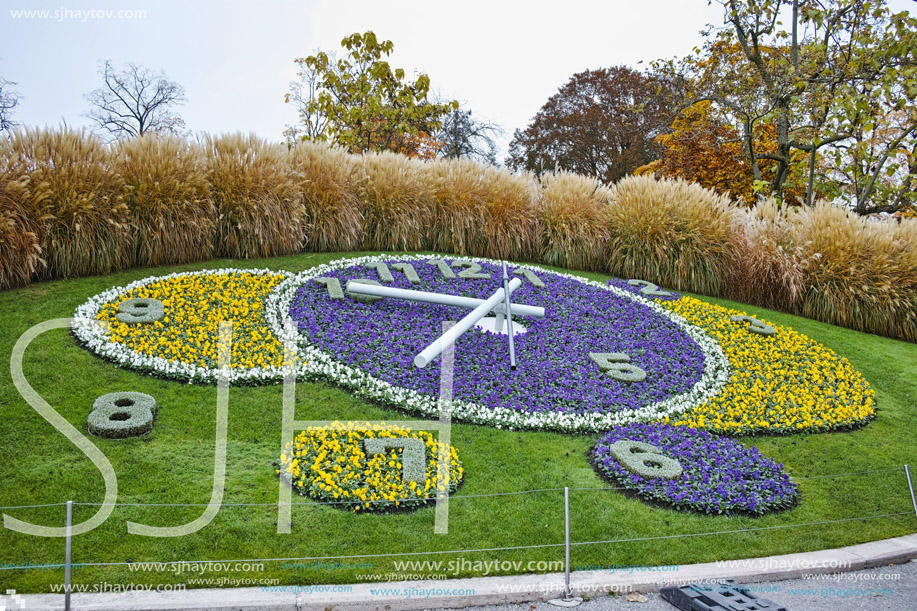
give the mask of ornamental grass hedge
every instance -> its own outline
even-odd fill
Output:
[[[247,135],[206,136],[195,142],[151,136],[109,145],[88,132],[67,128],[23,129],[0,142],[0,289],[22,286],[36,280],[103,274],[133,266],[176,264],[215,257],[258,258],[306,251],[421,250],[528,261],[644,279],[666,287],[734,299],[888,337],[917,341],[917,219],[887,222],[865,219],[826,204],[800,209],[780,209],[771,201],[746,209],[711,191],[682,180],[628,177],[609,187],[585,177],[562,173],[542,175],[518,174],[466,160],[424,162],[390,153],[354,155],[308,142],[288,147]]]

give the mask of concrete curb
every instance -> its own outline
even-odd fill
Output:
[[[267,592],[258,587],[230,589],[203,589],[161,593],[147,592],[73,594],[71,602],[73,611],[295,611],[368,610],[391,611],[439,607],[456,608],[470,606],[541,601],[562,597],[564,580],[563,573],[383,583],[360,583],[347,586],[288,586],[285,591]],[[917,534],[836,549],[769,557],[670,567],[646,567],[630,572],[626,569],[598,571],[579,571],[572,574],[571,583],[574,593],[581,596],[595,596],[633,591],[649,592],[670,585],[730,578],[744,583],[796,579],[806,575],[846,572],[906,562],[917,557]],[[21,595],[26,610],[55,611],[63,609],[63,594]]]

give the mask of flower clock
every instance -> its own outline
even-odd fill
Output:
[[[423,417],[439,416],[440,361],[437,355],[454,340],[452,419],[507,429],[602,434],[590,457],[601,474],[647,501],[703,512],[757,514],[790,507],[797,491],[782,466],[728,436],[768,433],[822,432],[859,426],[875,416],[875,393],[844,358],[792,329],[670,291],[638,279],[599,282],[529,266],[479,259],[429,256],[378,256],[343,259],[299,273],[224,269],[151,278],[99,294],[78,309],[73,331],[80,342],[99,356],[146,373],[206,384],[218,378],[217,328],[221,320],[235,323],[228,378],[235,384],[276,382],[292,367],[300,379],[327,379],[359,395]],[[429,433],[393,428],[371,434],[415,439],[377,452],[368,451],[360,434],[332,429],[302,433],[281,457],[278,472],[306,495],[366,511],[418,506],[428,497],[430,481],[413,479],[395,467],[414,442],[432,449]],[[464,477],[456,448],[451,448],[450,488]]]

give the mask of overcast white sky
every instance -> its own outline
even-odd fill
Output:
[[[0,0],[0,76],[15,82],[23,98],[13,118],[28,125],[88,125],[84,94],[99,86],[98,60],[109,59],[120,65],[132,61],[164,73],[185,87],[188,101],[179,111],[190,130],[213,132],[252,131],[268,139],[281,140],[284,127],[296,121],[295,109],[282,101],[297,70],[292,60],[314,53],[318,49],[341,51],[340,42],[348,34],[370,30],[394,43],[391,65],[429,74],[433,90],[445,97],[458,99],[477,116],[500,124],[510,138],[514,129],[525,127],[544,102],[577,71],[623,64],[639,68],[638,62],[687,54],[703,40],[699,32],[706,24],[722,22],[722,7],[703,0],[510,1],[502,0],[449,2],[402,0],[248,0],[67,1]],[[133,19],[81,14],[79,11],[135,11]],[[913,0],[892,0],[892,9],[915,9]],[[48,18],[16,14],[21,10],[48,10]]]

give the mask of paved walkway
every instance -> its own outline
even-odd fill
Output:
[[[881,609],[913,611],[917,606],[917,595],[913,566],[892,568],[917,557],[917,534],[838,549],[738,561],[680,566],[674,571],[582,571],[573,574],[572,587],[576,594],[592,598],[579,609],[653,609],[675,609],[660,602],[654,593],[647,603],[632,603],[609,597],[607,593],[654,592],[664,585],[731,578],[760,587],[780,587],[779,591],[758,590],[760,595],[785,605],[793,611]],[[544,601],[563,596],[563,574],[547,574],[434,581],[358,584],[326,590],[316,586],[279,588],[272,592],[256,588],[195,590],[165,593],[131,592],[124,594],[73,594],[73,611],[189,611],[226,611],[385,610],[472,607],[476,605],[505,605],[496,609],[548,610]],[[0,605],[8,609],[57,610],[63,607],[63,595],[25,595],[14,601],[0,596]],[[841,570],[851,578],[827,577]],[[896,579],[888,577],[893,569],[902,575]],[[786,580],[795,580],[792,593]],[[864,596],[863,589],[875,590]]]
[[[792,611],[914,611],[917,607],[917,559],[906,563],[844,573],[822,575],[810,578],[756,583],[749,586],[751,593]],[[576,607],[576,611],[676,611],[676,607],[663,600],[657,592],[644,593],[646,602],[628,601],[623,595],[601,596],[593,598]],[[544,602],[504,605],[495,605],[468,607],[463,611],[558,611],[558,607]]]

